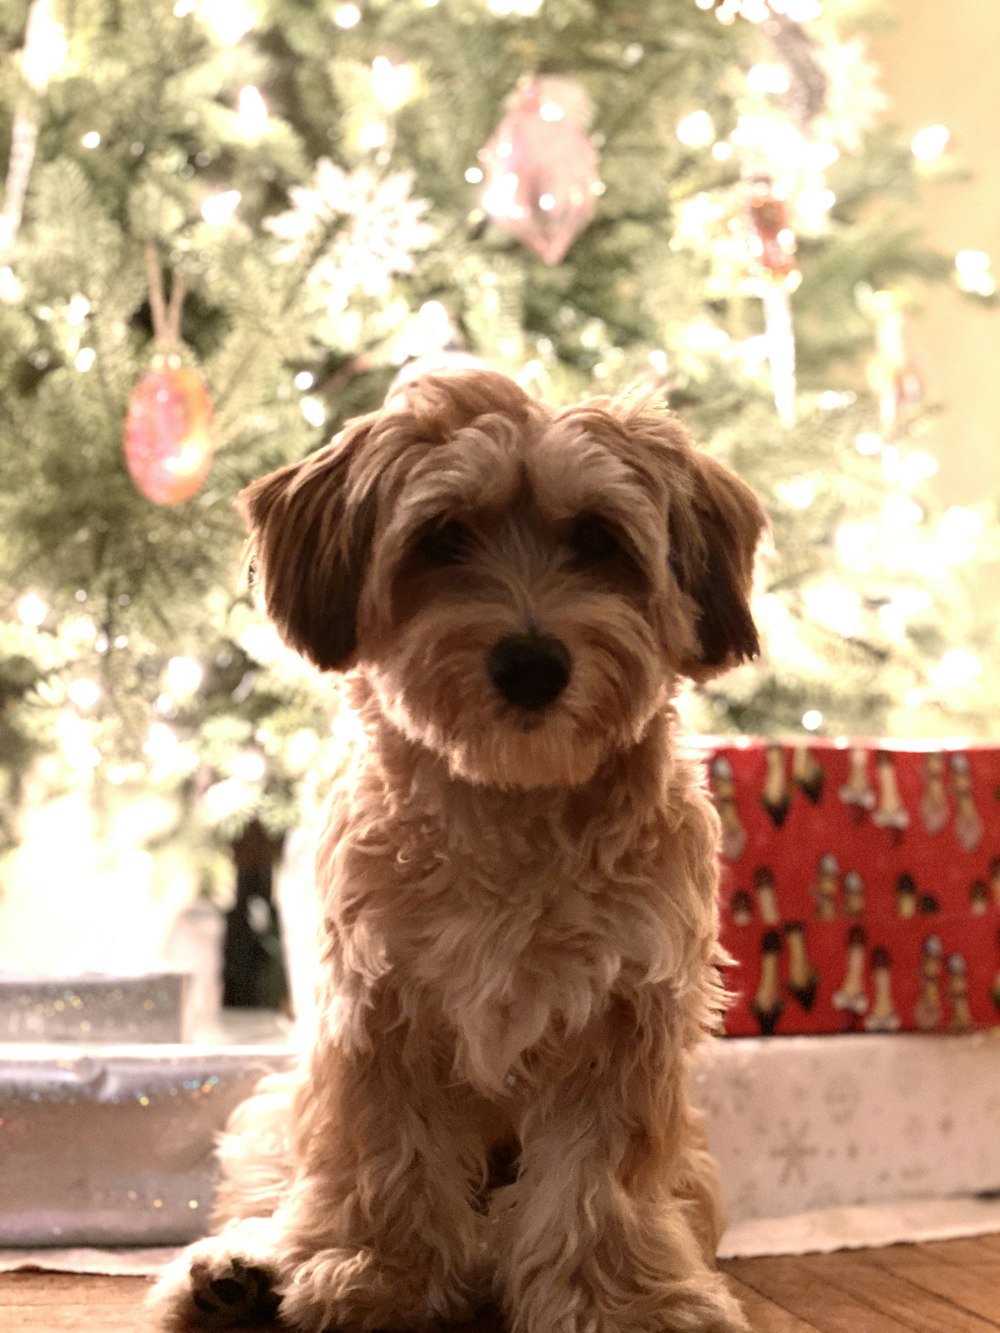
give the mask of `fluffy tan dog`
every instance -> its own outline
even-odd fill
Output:
[[[677,754],[671,699],[680,676],[703,679],[759,650],[747,599],[763,513],[747,486],[693,449],[681,426],[661,409],[598,399],[557,412],[497,374],[473,371],[415,381],[385,409],[355,421],[327,448],[252,485],[243,496],[269,612],[288,642],[325,672],[354,670],[352,692],[367,740],[332,799],[318,852],[325,972],[315,1043],[291,1090],[275,1082],[240,1109],[222,1152],[224,1227],[192,1248],[162,1282],[155,1299],[169,1329],[219,1329],[275,1314],[292,1330],[422,1330],[462,1320],[493,1295],[515,1333],[733,1333],[748,1326],[712,1265],[720,1223],[714,1169],[685,1093],[687,1054],[718,1022],[723,996],[716,939],[716,818],[696,772]]]

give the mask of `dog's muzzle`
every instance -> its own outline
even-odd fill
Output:
[[[498,641],[489,652],[487,664],[491,680],[506,701],[524,709],[539,710],[554,702],[565,689],[571,676],[572,662],[569,651],[561,641],[553,636],[529,634],[508,636]]]

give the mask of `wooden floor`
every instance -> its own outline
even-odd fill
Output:
[[[922,1333],[986,1333],[1000,1328],[1000,1235],[981,1238],[821,1256],[734,1261],[722,1265],[736,1293],[741,1298],[755,1333],[895,1333],[899,1330],[918,1330]],[[0,1330],[4,1333],[113,1333],[148,1333],[150,1326],[141,1308],[147,1282],[138,1278],[110,1278],[55,1274],[0,1274]],[[483,1323],[482,1333],[497,1326]]]

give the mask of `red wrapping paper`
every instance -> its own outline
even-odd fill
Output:
[[[726,976],[736,998],[725,1019],[726,1032],[732,1036],[913,1031],[963,1031],[1000,1025],[1000,749],[855,741],[788,745],[757,741],[713,746],[708,751],[710,786],[723,823],[721,903],[722,942],[738,963]]]

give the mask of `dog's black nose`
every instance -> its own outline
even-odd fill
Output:
[[[526,709],[541,709],[553,702],[567,686],[571,673],[571,657],[565,645],[556,637],[545,635],[513,635],[498,641],[489,652],[488,668],[491,679],[503,697],[511,703]]]

